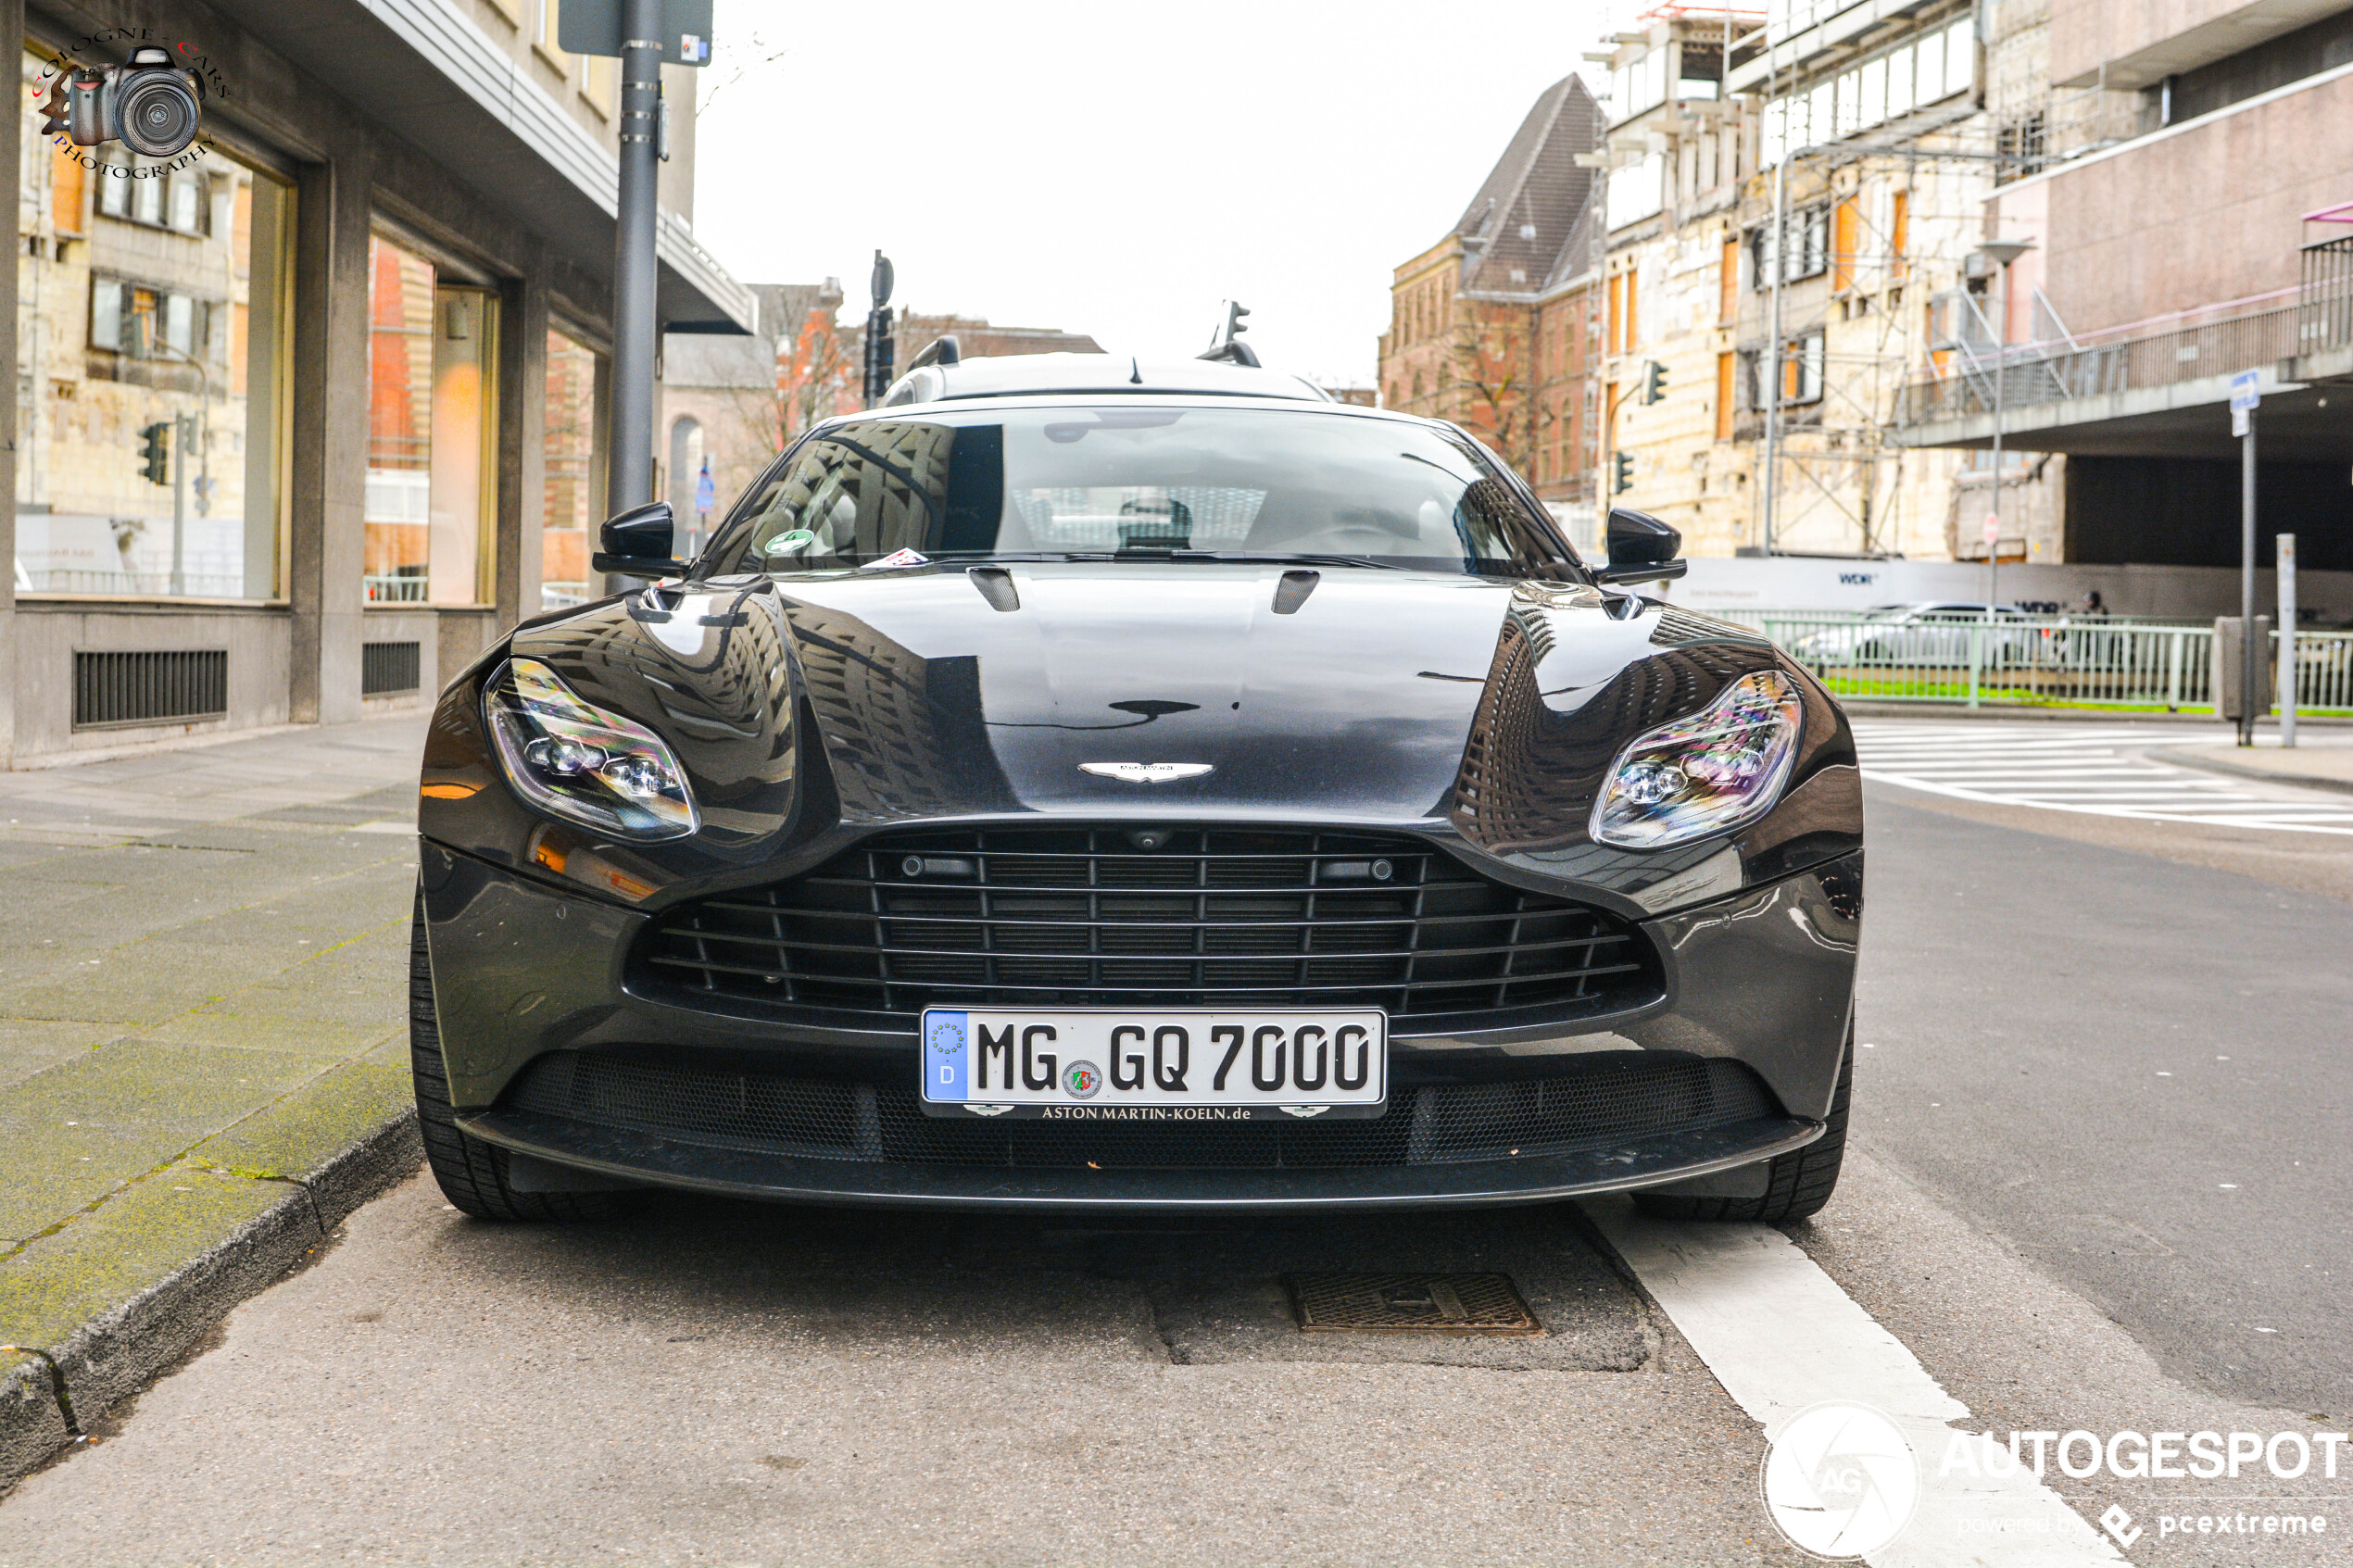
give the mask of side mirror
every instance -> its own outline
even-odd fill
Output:
[[[1688,564],[1680,558],[1680,533],[1651,515],[1625,508],[1612,508],[1606,521],[1607,565],[1593,575],[1604,583],[1623,584],[1683,577]]]
[[[600,550],[592,557],[593,571],[651,579],[673,575],[685,570],[686,563],[673,558],[674,526],[673,510],[669,503],[655,501],[615,515],[601,525],[599,534]]]

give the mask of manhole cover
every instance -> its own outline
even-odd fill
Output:
[[[1543,1332],[1506,1275],[1496,1273],[1354,1273],[1302,1275],[1290,1282],[1302,1332],[1407,1332],[1537,1336]]]

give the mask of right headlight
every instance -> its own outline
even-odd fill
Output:
[[[573,694],[546,664],[524,658],[510,660],[491,684],[485,697],[485,710],[506,776],[523,799],[547,812],[625,839],[653,841],[691,834],[698,826],[697,810],[683,771],[667,744],[643,725],[597,708]]]
[[[1620,752],[1592,813],[1591,835],[1598,842],[1629,848],[1659,848],[1727,830],[1752,821],[1771,807],[1790,774],[1803,724],[1803,709],[1795,683],[1779,671],[1758,671],[1735,680],[1705,710],[1646,732]]]

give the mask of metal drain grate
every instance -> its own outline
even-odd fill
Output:
[[[1537,1336],[1544,1333],[1507,1276],[1500,1273],[1358,1273],[1302,1275],[1290,1282],[1302,1332],[1421,1332]]]

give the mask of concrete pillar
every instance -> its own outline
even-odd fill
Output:
[[[296,722],[340,723],[361,717],[360,665],[365,481],[369,431],[371,156],[364,147],[348,143],[333,151],[332,163],[305,166],[298,183],[291,420],[292,512],[289,589],[293,618],[289,716]]]
[[[8,438],[0,441],[0,767],[14,755],[17,668],[16,588],[15,584],[17,443],[14,436],[19,429],[18,312],[14,305],[19,268],[8,265],[6,293],[11,306],[0,313],[0,364],[7,368],[0,379],[0,429]],[[25,112],[21,107],[0,127],[0,169],[20,169]],[[23,0],[0,0],[0,30],[21,53],[25,21]],[[0,237],[6,238],[6,254],[16,255],[21,250],[17,201],[0,202]],[[33,418],[42,413],[36,386]]]
[[[499,633],[541,608],[545,499],[545,431],[547,334],[549,328],[548,291],[535,266],[531,276],[507,282],[502,290],[498,377],[497,485],[495,531],[494,599]]]

